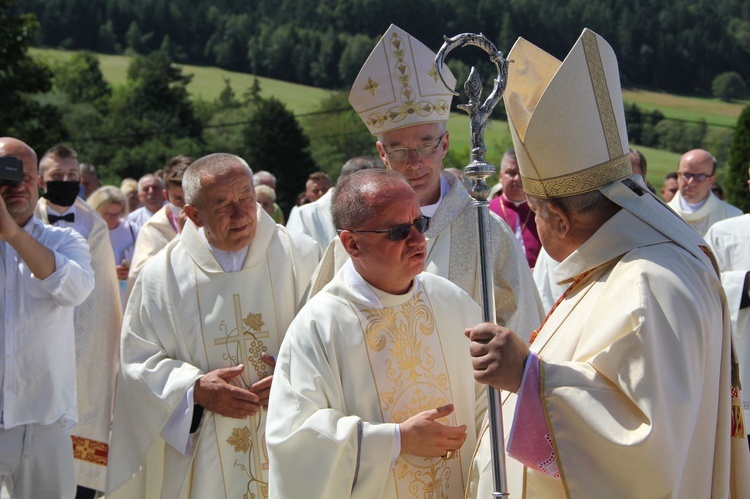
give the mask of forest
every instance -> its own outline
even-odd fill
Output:
[[[465,32],[483,32],[507,53],[517,37],[522,35],[562,59],[585,25],[605,37],[617,51],[623,86],[706,98],[716,93],[717,82],[746,99],[750,65],[750,2],[735,0],[695,0],[611,2],[600,0],[526,1],[388,0],[243,0],[0,0],[0,92],[4,99],[0,122],[0,135],[21,137],[40,152],[56,142],[72,140],[81,157],[98,166],[105,181],[114,182],[155,170],[174,154],[198,156],[219,150],[231,151],[278,175],[280,204],[288,208],[310,172],[321,168],[335,175],[343,161],[358,154],[372,154],[372,139],[346,101],[347,90],[373,46],[390,23],[396,23],[437,50],[444,36]],[[631,143],[679,153],[695,147],[705,147],[731,168],[729,194],[736,204],[750,208],[745,182],[750,154],[748,110],[734,128],[710,128],[704,120],[670,120],[657,111],[646,112],[630,104],[626,110]],[[301,123],[278,99],[262,97],[259,83],[237,94],[228,81],[219,97],[211,101],[192,98],[187,89],[191,76],[176,63],[212,66],[333,90],[312,117]],[[112,86],[105,81],[95,53],[125,54],[130,57],[125,84]],[[488,69],[484,52],[457,51],[448,63],[456,74],[467,74],[471,64]],[[61,48],[78,51],[70,60],[47,64],[29,55],[29,47]],[[463,167],[466,157],[452,147],[445,165]],[[317,138],[308,138],[303,128],[315,128]]]
[[[436,50],[442,42],[442,36],[466,32],[482,32],[495,42],[499,49],[508,52],[517,37],[522,36],[562,58],[585,26],[609,40],[618,55],[623,84],[673,93],[710,93],[713,80],[722,73],[737,72],[747,84],[750,76],[750,4],[747,0],[634,0],[622,3],[605,0],[314,0],[17,0],[16,10],[35,13],[42,27],[34,41],[35,45],[111,53],[130,51],[143,54],[166,47],[175,62],[210,65],[326,88],[344,88],[353,80],[377,38],[394,22]],[[464,59],[469,66],[476,61]]]

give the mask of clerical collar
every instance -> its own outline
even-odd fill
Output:
[[[504,202],[512,204],[516,207],[528,202],[527,201],[526,199],[517,202],[515,201],[509,200],[505,195],[503,192],[501,195],[501,200],[506,201]]]
[[[237,251],[228,251],[219,249],[211,245],[206,238],[203,227],[199,227],[198,232],[201,238],[208,247],[216,259],[219,264],[225,272],[236,272],[242,270],[245,260],[249,250],[249,246]]]
[[[364,279],[356,270],[351,259],[348,258],[341,271],[343,274],[343,279],[349,290],[354,296],[356,300],[369,308],[381,309],[398,305],[410,299],[418,282],[418,275],[412,280],[412,284],[408,291],[401,295],[395,295],[385,292],[370,285]]]
[[[423,215],[428,217],[433,218],[443,198],[450,189],[450,185],[446,179],[444,175],[441,174],[440,181],[440,196],[437,202],[433,204],[419,207]]]
[[[681,196],[679,198],[680,208],[687,213],[694,213],[701,209],[708,201],[708,200],[711,195],[709,192],[709,195],[703,200],[699,202],[694,204],[687,201]]]

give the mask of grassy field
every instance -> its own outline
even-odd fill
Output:
[[[635,103],[644,111],[657,109],[667,117],[692,121],[703,119],[710,125],[733,126],[742,110],[750,101],[727,103],[716,99],[680,96],[635,89],[623,89],[623,98],[626,103]],[[187,88],[194,97],[210,101],[218,97],[225,84],[225,79],[229,80],[237,96],[241,96],[253,83],[254,75],[228,71],[217,68],[184,65],[183,72],[194,77]],[[329,94],[327,90],[261,77],[257,77],[261,86],[261,94],[265,97],[274,96],[286,104],[288,108],[298,115],[314,111],[318,108],[319,102]],[[660,188],[665,174],[676,170],[679,154],[643,147],[639,147],[647,158],[649,166],[648,179],[656,188]],[[462,112],[454,112],[451,117],[448,126],[455,158],[469,163],[469,117]],[[488,150],[487,160],[498,167],[503,153],[511,144],[507,122],[495,121],[488,126],[485,139]],[[130,57],[113,55],[99,55],[101,69],[106,80],[114,86],[124,84]],[[32,54],[49,62],[64,60],[71,57],[74,52],[48,49],[31,49]]]

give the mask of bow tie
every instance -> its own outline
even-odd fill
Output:
[[[50,224],[55,224],[59,221],[65,221],[70,223],[74,223],[75,218],[75,214],[73,213],[68,213],[68,214],[60,216],[55,215],[51,214],[48,214],[48,219]]]

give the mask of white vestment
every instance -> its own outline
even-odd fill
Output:
[[[406,295],[390,295],[369,287],[349,262],[337,273],[332,282],[308,302],[291,325],[280,352],[270,398],[267,431],[270,465],[270,488],[273,498],[331,498],[462,497],[477,433],[486,410],[486,388],[474,381],[465,329],[481,321],[480,309],[468,295],[442,278],[426,273],[419,274]],[[453,402],[456,411],[440,421],[447,425],[466,425],[467,438],[457,457],[449,460],[423,458],[411,455],[398,455],[396,425],[420,412],[441,406]]]
[[[177,233],[168,216],[167,211],[170,205],[165,205],[146,221],[138,233],[128,275],[128,282],[126,294],[126,301],[131,292],[138,275],[148,262],[173,239],[176,237]]]
[[[742,211],[738,208],[721,200],[712,193],[709,194],[704,205],[693,213],[689,213],[682,208],[681,202],[685,202],[679,190],[667,205],[671,208],[702,236],[704,236],[710,227],[715,223],[721,220],[742,215]]]
[[[324,195],[314,202],[303,205],[292,212],[286,225],[287,229],[304,233],[316,240],[321,247],[321,251],[325,251],[329,244],[337,235],[333,222],[331,211],[331,204],[333,195],[335,188],[331,188]]]
[[[245,419],[232,419],[205,410],[198,430],[189,437],[186,456],[165,443],[159,435],[196,380],[206,372],[244,363],[245,369],[238,380],[246,387],[273,372],[260,358],[262,351],[275,356],[284,335],[296,312],[320,254],[318,246],[306,236],[290,234],[259,207],[256,233],[240,272],[224,272],[193,223],[188,219],[179,240],[174,240],[147,265],[136,282],[123,320],[121,369],[118,384],[106,497],[150,497],[237,498],[249,493],[258,499],[267,495],[267,460],[264,443],[265,411]]]
[[[114,396],[114,388],[118,364],[119,337],[122,315],[120,294],[115,267],[115,263],[107,223],[84,201],[77,196],[74,207],[76,218],[91,220],[92,225],[81,232],[89,244],[91,255],[91,265],[94,271],[94,289],[84,302],[76,307],[75,316],[76,376],[78,416],[78,424],[71,430],[76,468],[76,481],[78,485],[101,491],[105,488],[108,457],[108,446]],[[45,224],[49,224],[46,199],[39,198],[36,214]]]
[[[555,281],[554,271],[559,263],[551,258],[543,247],[539,253],[534,269],[532,271],[533,278],[540,296],[544,310],[548,312],[565,290],[567,286],[558,285]]]
[[[750,434],[750,368],[750,307],[740,309],[740,302],[747,272],[750,272],[750,213],[718,222],[711,227],[705,236],[707,242],[713,251],[721,271],[722,282],[727,296],[736,351],[739,359],[743,394],[744,419],[746,424],[745,430]]]
[[[444,176],[451,188],[443,197],[426,233],[428,255],[425,264],[425,271],[447,278],[466,292],[481,306],[482,302],[480,263],[476,209],[471,198],[459,180],[452,173]],[[528,339],[530,332],[538,327],[544,315],[540,300],[524,254],[515,236],[506,223],[490,212],[490,240],[491,244],[496,322],[511,329],[523,338]],[[349,258],[339,238],[335,238],[326,251],[312,281],[309,297],[318,292],[332,279],[334,274]]]
[[[565,497],[613,498],[670,497],[728,497],[730,476],[730,336],[723,290],[710,261],[698,250],[699,259],[627,211],[622,209],[556,268],[557,280],[568,282],[590,271],[548,318],[530,348],[540,356],[540,394],[560,478],[553,478],[507,457],[507,472],[510,497],[542,498]],[[491,497],[492,479],[488,431],[483,433],[472,469],[471,497]],[[502,393],[506,436],[512,429],[517,395]]]

